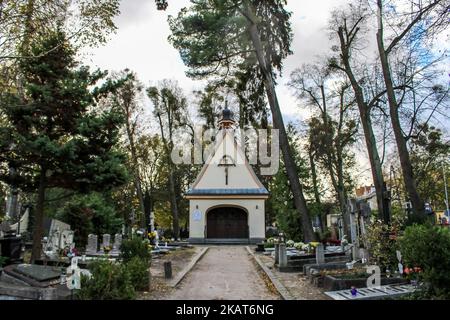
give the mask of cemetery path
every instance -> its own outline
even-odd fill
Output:
[[[168,298],[174,300],[268,300],[279,299],[278,295],[270,291],[266,285],[251,257],[246,250],[244,246],[219,246],[215,247],[210,247],[203,258],[197,264]]]

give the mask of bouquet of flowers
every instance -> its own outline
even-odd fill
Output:
[[[304,248],[305,244],[302,242],[296,242],[298,243],[294,243],[294,248],[298,250],[305,250]]]
[[[416,286],[418,285],[419,277],[422,272],[422,269],[419,267],[414,267],[408,268],[410,267],[405,267],[404,272],[411,281],[411,285],[412,284]]]
[[[103,250],[105,254],[108,254],[112,249],[113,248],[109,245],[107,246],[103,246]]]
[[[290,248],[294,247],[295,243],[293,240],[288,240],[286,243],[287,247],[292,247]]]

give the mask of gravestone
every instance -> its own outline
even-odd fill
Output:
[[[110,247],[111,241],[111,235],[109,234],[103,234],[102,249],[105,247]]]
[[[89,234],[88,237],[88,241],[86,249],[86,254],[91,255],[93,255],[97,253],[98,236],[93,234]]]
[[[385,285],[378,288],[358,288],[355,296],[351,294],[351,290],[347,289],[343,290],[335,291],[324,292],[326,295],[335,300],[371,300],[390,299],[394,299],[399,297],[403,295],[409,294],[417,290],[413,285]]]
[[[122,234],[115,234],[113,247],[112,249],[112,253],[118,253],[120,252],[120,248],[122,243]]]
[[[66,284],[69,290],[80,289],[81,287],[81,276],[80,269],[78,266],[78,258],[74,258],[71,260],[71,264],[66,270],[67,280]]]
[[[325,263],[325,255],[324,248],[322,243],[321,243],[317,246],[316,251],[316,262],[317,264],[321,264]]]
[[[45,238],[44,239],[45,247],[45,252],[46,256],[53,258],[57,257],[59,253],[60,245],[61,232],[57,229],[52,229],[51,234],[50,232],[49,237]]]
[[[12,233],[7,232],[0,240],[0,256],[6,257],[8,263],[16,263],[21,261],[22,243],[22,239],[19,237],[17,237]]]
[[[279,266],[280,268],[287,267],[287,257],[286,244],[282,243],[280,244],[279,245]]]
[[[58,279],[60,278],[61,271],[60,268],[55,267],[38,265],[30,264],[20,264],[15,266],[14,271],[19,273],[39,282],[43,282]]]
[[[61,233],[60,249],[67,248],[71,248],[74,244],[73,240],[74,236],[74,231],[70,230],[64,230]]]
[[[164,263],[164,268],[165,278],[167,279],[171,279],[172,277],[172,266],[171,261],[167,261],[165,262]]]
[[[275,251],[274,249],[275,259],[275,264],[278,265],[279,263],[279,245],[280,244],[276,243],[274,245]]]
[[[398,264],[398,272],[402,275],[404,272],[404,268],[402,262],[402,256],[401,252],[397,250],[396,252],[396,256],[399,263]]]
[[[57,257],[60,251],[66,247],[70,247],[70,243],[73,242],[73,231],[70,231],[70,225],[61,221],[54,219],[46,219],[44,222],[44,227],[47,238],[45,246],[45,254],[50,257]]]

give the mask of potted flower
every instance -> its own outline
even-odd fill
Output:
[[[412,268],[406,267],[404,270],[404,272],[410,280],[411,282],[414,286],[418,286],[420,273],[422,272],[422,269],[419,267],[410,267]]]

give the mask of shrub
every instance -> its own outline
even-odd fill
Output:
[[[396,251],[398,247],[395,239],[390,237],[390,234],[395,231],[397,227],[387,225],[379,221],[374,221],[367,229],[367,236],[366,240],[368,244],[368,251],[369,249],[371,263],[376,263],[380,268],[383,272],[391,268],[396,268],[398,261],[396,255]]]
[[[136,256],[132,258],[129,262],[125,264],[125,268],[126,268],[130,275],[132,285],[133,285],[134,289],[140,291],[148,289],[149,280],[148,263]]]
[[[170,227],[169,229],[165,229],[163,232],[163,237],[166,239],[170,239],[174,238],[174,232]]]
[[[130,300],[135,299],[136,295],[132,282],[130,274],[125,265],[118,264],[107,260],[98,260],[90,264],[89,268],[92,274],[91,278],[82,275],[81,280],[81,289],[77,294],[77,298],[84,300]]]
[[[0,256],[0,268],[4,266],[5,264],[6,266],[6,263],[8,259],[9,258],[5,257]]]
[[[141,239],[140,237],[133,237],[135,238],[124,240],[122,243],[120,248],[121,254],[121,258],[124,264],[130,261],[135,257],[137,257],[144,261],[148,265],[150,261],[151,257],[151,252],[149,248],[149,244]]]
[[[440,298],[450,298],[450,229],[437,226],[425,225],[414,225],[407,228],[404,234],[399,241],[404,266],[411,268],[419,268],[423,271],[419,275],[421,279],[427,284],[427,290],[430,295]]]
[[[120,231],[123,220],[118,214],[110,203],[106,201],[103,195],[99,193],[94,192],[87,195],[78,195],[72,198],[62,209],[57,212],[56,218],[61,220],[71,225],[71,228],[74,232],[74,241],[78,247],[84,247],[87,243],[88,234],[92,233],[95,234],[114,234]]]

